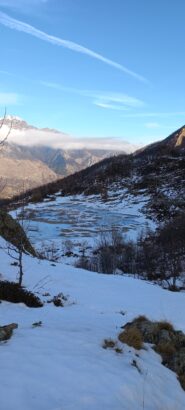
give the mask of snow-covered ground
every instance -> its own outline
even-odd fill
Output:
[[[116,339],[123,324],[142,314],[153,320],[170,320],[176,328],[185,331],[184,313],[185,303],[185,294],[168,292],[155,285],[139,280],[121,276],[109,275],[103,275],[78,269],[58,263],[55,267],[49,262],[25,256],[24,261],[24,284],[31,290],[37,291],[40,297],[46,301],[45,293],[49,292],[51,296],[55,295],[61,292],[68,297],[65,308],[57,307],[50,303],[45,303],[43,308],[32,309],[20,304],[16,305],[6,302],[0,303],[0,324],[4,325],[13,322],[17,322],[19,326],[10,340],[0,345],[0,409],[5,410],[141,410],[185,410],[185,393],[182,389],[175,374],[161,364],[160,356],[155,353],[150,346],[146,344],[146,350],[137,351],[122,344],[123,353],[119,354],[112,350],[106,350],[102,348],[103,339],[110,338]],[[11,265],[12,260],[0,249],[1,267],[0,271],[3,279],[16,279],[16,267]],[[33,328],[32,323],[42,321],[42,326]],[[141,372],[131,364],[136,360]]]

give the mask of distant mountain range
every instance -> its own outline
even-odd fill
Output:
[[[111,155],[112,151],[105,150],[85,149],[73,149],[67,150],[38,145],[30,146],[21,145],[10,143],[8,143],[5,148],[2,156],[17,160],[40,161],[46,165],[57,174],[61,177],[71,174],[89,166]]]
[[[78,148],[77,144],[73,149],[74,139],[72,141],[70,136],[54,129],[46,128],[38,128],[29,124],[24,120],[16,116],[7,115],[5,119],[0,118],[0,126],[2,125],[0,132],[0,139],[11,128],[10,136],[0,153],[0,176],[1,180],[0,189],[0,196],[6,197],[17,194],[24,189],[32,188],[71,174],[86,168],[114,154],[119,153],[110,149],[88,148],[88,143],[86,148]],[[130,153],[137,147],[125,142],[124,148],[124,152]],[[66,142],[71,148],[65,148]],[[60,140],[62,142],[60,148]],[[1,185],[4,187],[2,191]]]

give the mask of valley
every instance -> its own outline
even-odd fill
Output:
[[[184,75],[185,1],[109,0],[0,0],[1,63],[0,68],[0,364],[0,410],[185,410],[185,129],[185,86]]]
[[[140,347],[134,340],[123,343],[120,338],[120,331],[134,319],[158,321],[163,335],[171,329],[184,340],[185,327],[183,318],[184,294],[184,153],[173,151],[162,155],[142,151],[131,156],[121,155],[105,159],[75,174],[28,191],[27,196],[18,196],[14,203],[9,203],[10,213],[24,229],[34,249],[31,256],[24,248],[23,253],[11,246],[1,237],[0,242],[1,271],[0,294],[1,303],[0,316],[2,325],[11,322],[15,329],[11,340],[3,345],[11,359],[6,364],[6,356],[1,356],[2,367],[6,370],[0,378],[3,409],[12,410],[14,401],[20,410],[62,410],[99,410],[106,409],[144,410],[172,409],[183,410],[185,406],[184,377],[181,367],[175,372],[163,365],[164,353],[157,354],[152,343],[142,342]],[[27,307],[23,302],[16,304],[10,302],[11,294],[1,293],[1,283],[9,286],[20,278],[20,265],[23,273],[23,284],[21,288],[37,299],[38,307]],[[175,348],[170,346],[171,361],[177,360]],[[13,259],[17,252],[21,259],[21,265]],[[21,241],[17,228],[14,240]],[[7,386],[11,386],[13,394],[8,396]],[[178,270],[173,271],[178,257]],[[18,371],[19,377],[15,377],[15,367]],[[5,233],[0,223],[1,235]]]

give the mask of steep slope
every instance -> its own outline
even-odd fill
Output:
[[[142,156],[149,155],[154,155],[152,156],[161,155],[170,155],[173,151],[173,155],[176,151],[178,154],[181,153],[183,154],[185,147],[185,126],[183,126],[171,134],[166,138],[163,140],[149,145],[137,151],[136,151],[135,155],[139,157],[139,156],[144,155]]]
[[[28,190],[49,182],[54,181],[58,178],[56,174],[50,169],[46,165],[39,161],[21,160],[11,159],[13,158],[0,157],[0,198],[10,198],[15,195],[17,195]]]
[[[53,409],[78,410],[127,410],[131,409],[138,410],[174,409],[185,410],[185,394],[181,387],[176,374],[162,365],[160,356],[154,352],[150,344],[145,343],[145,348],[139,351],[118,341],[119,351],[101,348],[105,339],[116,340],[122,326],[131,321],[138,315],[144,315],[153,320],[168,320],[179,330],[185,331],[184,316],[185,294],[165,291],[159,287],[140,280],[121,276],[96,274],[64,265],[59,263],[55,266],[47,261],[42,261],[25,256],[25,267],[24,286],[37,293],[44,302],[44,306],[38,309],[25,307],[22,303],[17,304],[1,301],[0,320],[1,326],[15,321],[18,325],[11,340],[1,344],[1,370],[0,375],[1,397],[1,409],[6,410],[49,410]],[[2,280],[15,280],[17,270],[2,249],[4,244],[1,240],[0,256]],[[50,301],[61,292],[66,296],[64,307],[57,307]]]
[[[2,210],[0,210],[0,236],[10,243],[15,247],[19,249],[22,249],[33,256],[36,256],[36,253],[27,236],[23,228],[19,222],[12,218],[9,214]]]
[[[28,160],[33,161],[38,160],[44,163],[52,170],[56,173],[62,176],[65,176],[78,171],[91,165],[101,160],[106,157],[111,155],[110,151],[105,150],[85,149],[60,149],[42,145],[28,146],[8,143],[4,149],[3,155],[9,158],[23,160]]]

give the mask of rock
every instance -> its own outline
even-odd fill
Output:
[[[145,319],[141,320],[136,318],[134,321],[125,325],[125,329],[127,329],[135,326],[141,333],[143,337],[144,342],[153,344],[158,342],[157,341],[158,337],[157,336],[157,324],[154,322],[152,322],[147,319]]]
[[[175,352],[175,353],[171,359],[170,364],[170,368],[174,371],[179,375],[185,375],[185,348],[181,348],[180,350]]]
[[[152,322],[145,318],[136,318],[134,321],[125,325],[125,329],[135,326],[141,333],[143,337],[144,342],[154,344],[163,343],[167,343],[171,342],[174,337],[175,332],[171,326],[170,324],[168,329],[166,322]]]
[[[4,326],[1,326],[0,329],[0,341],[5,341],[11,338],[14,329],[18,328],[18,324],[14,323]]]
[[[181,348],[185,348],[185,336],[182,331],[176,331],[175,334],[175,344],[177,349]]]
[[[20,224],[15,220],[4,210],[0,210],[0,236],[2,236],[5,240],[9,242],[19,249],[22,245],[25,252],[31,254],[32,256],[36,256],[36,252],[31,244],[24,231],[24,230]]]
[[[140,333],[144,342],[153,344],[153,348],[156,352],[160,354],[162,358],[162,363],[177,374],[182,387],[185,391],[185,334],[181,331],[176,331],[171,324],[165,321],[159,322],[153,322],[149,320],[145,316],[141,316],[126,324],[123,328],[126,330],[123,333],[127,332],[128,330],[137,329]]]

